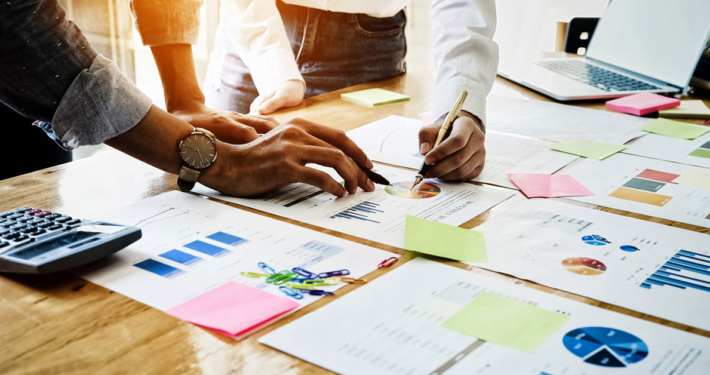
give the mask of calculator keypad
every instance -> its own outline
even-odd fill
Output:
[[[61,230],[66,230],[78,227],[82,221],[65,215],[44,210],[27,207],[23,207],[18,209],[6,212],[0,213],[0,249],[4,249],[11,245],[20,245],[32,242],[45,235],[55,233]]]

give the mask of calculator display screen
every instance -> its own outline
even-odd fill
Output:
[[[72,244],[77,242],[97,235],[97,233],[89,232],[74,232],[47,242],[38,244],[11,254],[10,256],[25,260],[29,260],[38,256],[49,252]]]

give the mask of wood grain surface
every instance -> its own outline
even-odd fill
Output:
[[[259,337],[345,295],[358,287],[354,284],[341,289],[334,298],[325,298],[287,317],[241,342],[237,342],[180,320],[121,295],[68,274],[44,276],[0,275],[0,374],[116,373],[145,374],[325,374],[330,372],[258,343]],[[86,217],[133,203],[176,188],[175,177],[112,150],[83,160],[0,181],[0,212],[24,206],[31,206],[81,217]],[[432,71],[419,71],[381,82],[369,83],[308,99],[301,106],[280,112],[277,116],[280,120],[299,117],[344,130],[349,130],[393,114],[416,118],[417,114],[431,109],[434,75]],[[455,262],[445,262],[451,265],[606,309],[708,337],[710,332],[693,328],[540,285]],[[339,99],[340,93],[375,87],[383,88],[409,95],[412,100],[369,109]],[[403,255],[402,259],[392,268],[375,272],[366,278],[370,281],[413,258],[407,251],[231,204],[235,207]],[[591,208],[709,234],[708,229],[616,210],[587,205]],[[462,227],[472,228],[508,207],[522,202],[525,198],[519,194],[466,223]],[[535,100],[548,100],[539,95],[498,77],[499,83],[514,89]],[[605,111],[603,102],[574,104]]]

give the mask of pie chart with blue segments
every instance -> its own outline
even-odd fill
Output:
[[[602,246],[612,243],[603,237],[598,235],[589,235],[587,236],[582,237],[582,241],[590,245],[597,246]]]
[[[639,251],[639,248],[635,246],[629,245],[623,245],[619,247],[621,248],[620,249],[627,252],[634,252]]]
[[[648,356],[648,347],[641,339],[627,332],[611,328],[603,327],[585,327],[572,330],[563,337],[563,344],[570,352],[584,360],[584,362],[594,365],[605,367],[626,367],[635,363],[639,362]]]

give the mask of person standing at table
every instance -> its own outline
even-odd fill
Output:
[[[104,143],[138,159],[170,173],[179,174],[178,185],[181,190],[189,190],[198,181],[225,194],[237,196],[253,196],[262,194],[296,182],[311,184],[337,196],[355,193],[359,187],[367,191],[374,191],[374,185],[358,166],[373,168],[372,163],[360,148],[341,131],[296,118],[284,124],[276,124],[273,119],[245,116],[240,117],[241,124],[232,123],[224,124],[205,123],[201,130],[153,105],[150,99],[122,74],[116,65],[95,51],[75,24],[67,19],[64,10],[56,0],[15,0],[0,6],[0,103],[28,118],[39,119],[34,123],[61,147],[67,150],[82,146]],[[230,144],[215,138],[210,130],[229,132],[244,139],[255,136],[254,141],[241,145]],[[312,163],[334,168],[344,180],[344,186],[324,172],[305,166]],[[24,143],[27,154],[36,146],[24,139],[7,138],[6,142]],[[6,155],[5,163],[20,163],[26,154]],[[258,137],[255,127],[269,133],[263,137]]]
[[[198,126],[202,122],[247,113],[267,115],[279,109],[298,105],[304,98],[362,83],[394,77],[405,72],[406,39],[404,33],[406,21],[404,8],[411,0],[222,0],[215,48],[212,53],[203,96],[196,79],[190,45],[197,42],[200,0],[131,0],[131,9],[144,44],[151,46],[163,82],[168,111]],[[498,49],[492,38],[495,28],[495,0],[432,0],[430,7],[433,38],[433,54],[437,73],[432,114],[437,123],[421,129],[419,149],[429,164],[436,163],[427,176],[451,180],[467,180],[481,173],[485,160],[485,99],[494,81],[498,62]],[[444,116],[464,89],[469,95],[448,139],[435,149],[431,148]]]

